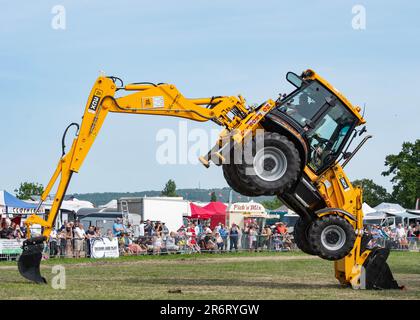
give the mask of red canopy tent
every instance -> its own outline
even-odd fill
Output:
[[[203,220],[210,219],[212,216],[213,214],[214,213],[204,208],[199,206],[192,203],[190,203],[191,213],[191,217],[189,218],[196,219],[205,219]]]
[[[212,229],[218,225],[218,223],[226,224],[226,218],[227,214],[226,212],[227,206],[221,202],[216,201],[218,202],[211,202],[205,206],[203,208],[211,212],[212,212],[210,228]]]
[[[210,228],[212,229],[216,227],[220,223],[226,224],[226,217],[227,213],[226,212],[227,206],[221,202],[211,202],[203,207],[190,203],[191,213],[191,219],[200,219],[205,220],[210,219]]]
[[[213,212],[217,214],[226,214],[226,212],[227,206],[221,202],[211,202],[202,208]]]

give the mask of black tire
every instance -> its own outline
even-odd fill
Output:
[[[310,255],[318,255],[319,253],[317,252],[312,248],[308,239],[308,230],[311,224],[311,222],[303,220],[302,218],[299,218],[296,223],[294,227],[293,234],[294,240],[298,248],[304,252]]]
[[[252,150],[252,159],[246,159],[244,153],[243,164],[237,166],[238,176],[241,181],[245,181],[258,193],[264,195],[274,195],[283,193],[290,190],[300,175],[301,169],[301,161],[299,153],[294,144],[286,137],[274,132],[264,132],[264,143],[262,147],[257,146],[257,142],[253,139],[247,143],[245,150]]]
[[[311,225],[308,231],[308,237],[310,245],[318,254],[321,258],[329,260],[338,260],[343,258],[349,254],[353,247],[356,237],[354,228],[349,222],[337,215],[328,215],[314,221]]]
[[[245,196],[253,197],[262,195],[263,194],[254,188],[253,188],[249,181],[242,181],[238,175],[238,171],[236,165],[232,164],[225,164],[222,166],[223,170],[223,174],[226,181],[231,188],[235,191]]]
[[[242,164],[235,164],[234,157],[234,149],[232,148],[229,154],[230,159],[229,163],[224,164],[222,165],[223,173],[224,177],[226,181],[233,190],[243,195],[251,197],[258,196],[262,195],[262,192],[255,187],[247,176],[239,176],[238,169],[239,166],[242,166]],[[237,156],[240,157],[241,155]]]

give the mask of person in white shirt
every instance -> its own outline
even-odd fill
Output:
[[[401,223],[399,223],[397,228],[396,229],[396,235],[398,240],[402,239],[402,238],[406,237],[406,232],[404,228]]]
[[[194,229],[196,237],[197,236],[199,236],[200,232],[200,228],[197,223],[197,225],[194,224]]]
[[[139,237],[144,237],[145,235],[145,226],[143,221],[141,221],[139,225]]]
[[[74,229],[74,257],[76,258],[80,257],[80,254],[82,250],[83,252],[83,246],[86,235],[83,225],[79,222],[76,222],[76,225]]]
[[[208,225],[204,227],[206,228],[203,230],[205,230],[204,233],[207,234],[211,234],[212,232],[212,231]]]

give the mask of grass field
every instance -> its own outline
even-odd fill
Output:
[[[53,266],[59,264],[65,266],[66,278],[66,289],[62,290],[53,289],[50,285],[36,285],[28,282],[19,276],[15,262],[0,262],[0,299],[420,299],[420,253],[410,252],[391,252],[388,262],[398,283],[406,286],[407,290],[374,291],[356,290],[340,287],[333,274],[333,263],[294,251],[294,253],[237,253],[217,255],[204,254],[193,255],[146,256],[99,260],[87,259],[65,259],[42,261],[42,273],[51,284]]]

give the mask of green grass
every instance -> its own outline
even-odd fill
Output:
[[[53,259],[42,262],[42,273],[47,279],[50,285],[36,285],[28,282],[19,275],[15,263],[9,262],[0,263],[0,299],[241,299],[416,299],[420,299],[420,253],[410,252],[391,252],[388,262],[398,282],[406,286],[407,290],[374,291],[356,290],[340,287],[333,274],[333,263],[297,252],[291,253],[243,253],[218,255],[212,254],[126,257],[115,259]],[[66,274],[66,289],[62,290],[53,289],[50,284],[53,276],[52,267],[58,264],[64,265]]]

